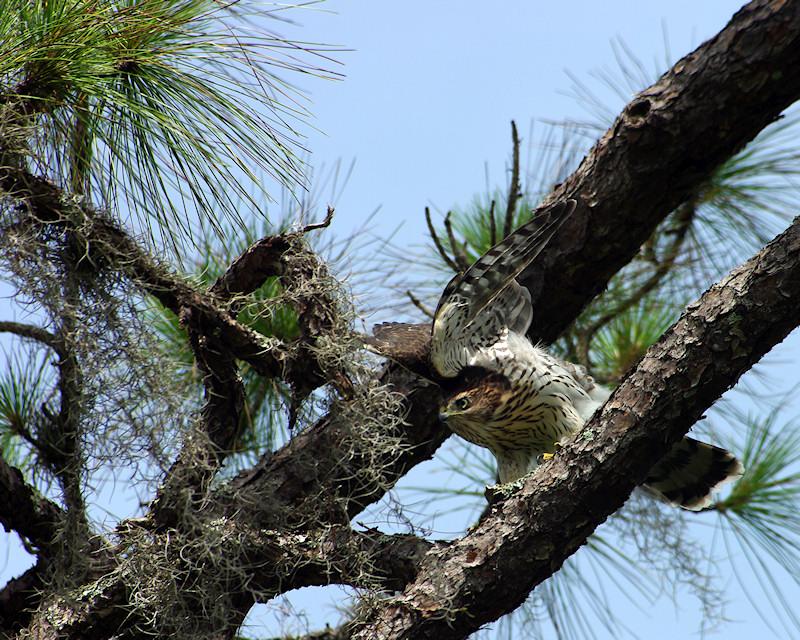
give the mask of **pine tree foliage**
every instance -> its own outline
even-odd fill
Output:
[[[37,114],[35,129],[18,133],[27,140],[26,153],[33,167],[111,211],[124,210],[144,231],[173,244],[197,231],[191,217],[221,233],[220,221],[242,222],[244,218],[259,213],[265,190],[255,199],[253,193],[266,174],[289,186],[305,183],[299,126],[308,115],[303,95],[286,80],[287,73],[332,77],[327,49],[315,44],[293,42],[253,26],[255,16],[279,16],[280,6],[265,11],[258,2],[221,3],[214,0],[141,0],[32,2],[9,0],[0,19],[0,79],[10,91],[3,102]]]
[[[693,196],[670,213],[630,264],[613,277],[604,293],[593,301],[551,348],[566,359],[582,364],[599,382],[613,386],[673,324],[687,304],[735,264],[761,246],[791,218],[799,203],[800,156],[794,143],[800,123],[800,113],[795,108],[765,130],[743,150],[725,162]],[[697,597],[706,629],[717,627],[725,618],[722,589],[712,580],[714,572],[700,560],[707,555],[692,537],[694,516],[655,507],[644,509],[635,499],[605,526],[612,531],[597,533],[525,606],[479,637],[510,637],[537,628],[561,638],[588,638],[626,628],[602,593],[633,574],[639,587],[619,588],[619,593],[644,612],[670,581],[670,592],[687,591]],[[800,556],[797,551],[798,470],[796,431],[775,408],[755,417],[723,409],[728,435],[744,433],[744,443],[734,446],[748,473],[710,509],[721,516],[715,524],[725,539],[728,557],[717,562],[730,565],[748,596],[756,589],[773,607],[758,614],[777,633],[800,633],[799,622],[775,572],[794,580]],[[584,145],[606,130],[618,111],[597,98],[592,86],[571,73],[573,97],[589,111],[590,121],[547,123],[528,163],[535,169],[520,182],[520,137],[512,121],[512,151],[508,167],[508,183],[473,198],[470,204],[447,212],[440,228],[428,223],[432,242],[420,251],[419,261],[428,268],[423,278],[402,283],[419,310],[434,308],[438,292],[454,272],[465,268],[503,237],[502,231],[525,223],[541,198],[575,169]],[[483,501],[483,488],[495,475],[493,457],[458,438],[450,441],[442,461],[447,482],[440,487],[408,487],[412,504],[463,512],[473,519]],[[661,73],[649,73],[621,39],[612,43],[618,69],[594,71],[590,77],[617,95],[622,105]],[[650,573],[652,544],[644,541],[656,532],[674,537],[656,575]],[[749,572],[739,570],[740,557],[745,557]],[[750,571],[758,575],[757,588],[750,584]],[[642,539],[642,543],[626,549],[626,541]],[[774,399],[765,406],[777,407],[781,399]]]
[[[300,74],[333,78],[328,46],[293,42],[254,27],[256,4],[210,0],[11,0],[0,7],[0,266],[29,322],[0,321],[0,331],[15,337],[0,382],[0,472],[26,494],[38,528],[19,530],[29,548],[47,558],[30,571],[26,595],[48,593],[47,607],[116,597],[124,584],[125,601],[104,611],[114,623],[132,622],[128,633],[179,637],[231,637],[251,602],[268,602],[292,581],[346,584],[358,591],[341,627],[308,637],[346,637],[415,577],[425,554],[438,546],[437,518],[458,512],[466,531],[480,519],[495,472],[491,456],[451,437],[435,460],[442,484],[393,488],[397,466],[414,447],[402,440],[402,428],[411,418],[402,387],[384,385],[386,370],[362,350],[351,293],[329,268],[359,240],[311,239],[331,221],[307,224],[314,208],[292,193],[278,219],[267,220],[266,175],[291,188],[310,186],[301,157],[305,100],[289,79]],[[506,637],[534,633],[575,639],[630,633],[607,593],[614,592],[644,610],[665,593],[690,592],[703,612],[704,630],[724,621],[724,593],[713,575],[730,561],[735,576],[755,574],[773,609],[758,611],[776,633],[800,634],[800,621],[775,574],[777,566],[800,585],[800,432],[776,410],[751,417],[723,407],[716,413],[728,425],[724,433],[748,472],[705,513],[686,515],[636,494],[518,609],[478,637]],[[790,111],[724,164],[677,207],[551,348],[612,387],[673,324],[689,301],[771,238],[796,206],[800,156],[793,146],[800,118]],[[574,96],[588,107],[589,121],[548,127],[528,172],[522,171],[521,137],[514,123],[508,181],[438,219],[425,211],[431,240],[418,259],[429,268],[422,280],[401,283],[417,313],[429,315],[444,282],[529,218],[537,203],[574,170],[590,136],[605,130],[618,109],[600,104],[589,85],[574,78]],[[343,453],[332,462],[319,455],[289,471],[287,508],[278,493],[253,493],[231,513],[213,504],[246,492],[275,460],[280,465],[326,427],[333,433],[323,452]],[[599,71],[595,78],[625,101],[656,78],[618,41],[614,50],[620,72]],[[134,491],[141,505],[109,531],[95,510],[107,477]],[[710,568],[696,534],[699,522],[713,525],[730,552]],[[389,525],[399,534],[347,524],[356,517]],[[368,268],[345,264],[338,271],[354,271],[355,292]],[[181,268],[151,255],[160,246]],[[329,489],[347,487],[347,499]],[[246,527],[233,518],[248,513]],[[31,611],[15,609],[27,622]]]

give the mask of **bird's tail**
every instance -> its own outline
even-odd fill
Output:
[[[645,482],[644,488],[665,501],[688,510],[698,511],[710,506],[712,499],[712,492],[724,483],[734,480],[742,475],[744,470],[740,462],[727,450],[686,437],[678,444],[653,467]]]

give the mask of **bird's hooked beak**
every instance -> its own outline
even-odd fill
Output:
[[[448,419],[450,414],[444,409],[440,409],[438,416],[439,421],[442,423],[446,423]]]

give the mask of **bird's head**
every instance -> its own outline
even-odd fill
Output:
[[[446,388],[439,414],[440,420],[447,422],[451,425],[461,423],[485,423],[490,421],[495,411],[503,402],[505,395],[509,393],[511,385],[506,377],[501,374],[480,368],[471,367],[466,369]]]

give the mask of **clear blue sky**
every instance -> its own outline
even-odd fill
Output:
[[[347,187],[332,203],[338,208],[333,228],[339,236],[361,227],[372,211],[381,207],[370,231],[384,237],[402,225],[394,244],[424,242],[424,206],[442,210],[467,202],[485,187],[487,166],[492,185],[505,181],[504,169],[509,150],[509,121],[515,118],[525,139],[535,120],[586,119],[588,114],[568,95],[571,84],[565,70],[588,82],[615,112],[625,101],[591,80],[590,73],[600,68],[615,69],[611,40],[619,36],[650,70],[665,68],[665,32],[673,61],[721,29],[742,3],[728,0],[651,2],[587,1],[537,2],[510,0],[492,3],[443,0],[396,3],[376,1],[331,0],[305,9],[285,12],[299,25],[271,25],[288,37],[339,45],[350,50],[335,55],[343,64],[334,68],[347,75],[340,83],[306,78],[299,85],[310,92],[314,127],[305,143],[320,174],[340,159],[346,164],[355,158],[355,168]],[[677,612],[667,594],[646,613],[634,611],[626,601],[610,593],[611,603],[633,631],[648,639],[686,637],[698,631],[698,608],[690,595],[681,592]],[[730,600],[727,613],[735,621],[721,630],[726,638],[778,637],[767,631],[729,575],[719,576]],[[311,629],[338,621],[327,597],[314,592],[295,599],[296,606],[307,609]],[[8,561],[0,550],[0,581],[27,565],[17,547],[9,547]],[[421,467],[407,483],[439,482],[429,463]],[[252,622],[266,621],[272,634],[279,632],[279,614],[254,614]],[[798,340],[782,347],[773,357],[791,360]],[[787,385],[798,379],[796,366],[785,366]],[[442,530],[459,526],[446,521],[436,523]],[[619,636],[598,630],[600,638]],[[715,539],[710,535],[703,537],[710,545]]]

